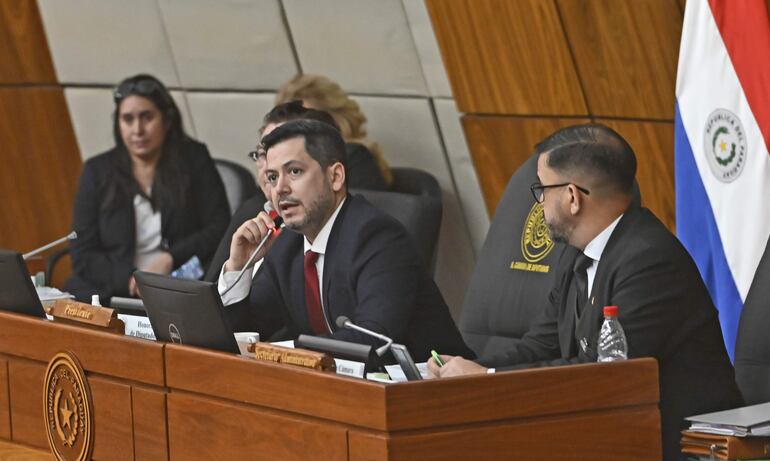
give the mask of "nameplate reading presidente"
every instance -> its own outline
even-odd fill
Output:
[[[301,349],[294,349],[277,346],[265,343],[256,343],[254,346],[255,357],[260,360],[293,365],[324,371],[329,371],[333,372],[337,369],[334,359],[327,354]]]
[[[45,373],[44,406],[46,433],[50,449],[58,461],[85,461],[91,459],[93,448],[93,412],[90,388],[81,365],[72,352],[60,352],[51,359]]]
[[[60,299],[55,301],[53,306],[49,313],[56,320],[79,324],[108,330],[123,334],[125,330],[125,325],[122,320],[117,318],[117,313],[114,309],[82,303],[68,299]]]

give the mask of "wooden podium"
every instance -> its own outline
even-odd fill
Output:
[[[72,351],[84,368],[94,404],[94,460],[226,460],[249,459],[282,460],[443,460],[451,459],[602,460],[661,460],[661,451],[657,363],[652,359],[536,369],[460,378],[393,384],[382,384],[190,347],[153,342],[0,312],[0,442],[47,449],[44,415],[44,376],[48,361],[60,351]]]

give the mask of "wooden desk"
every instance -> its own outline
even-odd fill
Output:
[[[43,419],[43,376],[47,362],[57,351],[70,350],[81,360],[93,393],[95,435],[94,459],[137,460],[246,459],[287,460],[526,459],[659,460],[661,456],[657,362],[651,359],[528,370],[480,376],[386,385],[194,348],[152,342],[87,330],[7,313],[0,313],[0,439],[43,448],[47,447]]]

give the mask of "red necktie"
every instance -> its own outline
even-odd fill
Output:
[[[305,253],[304,262],[305,294],[307,311],[310,324],[315,334],[322,334],[327,333],[326,325],[323,317],[320,294],[318,275],[317,269],[315,264],[318,258],[319,254],[309,250]]]

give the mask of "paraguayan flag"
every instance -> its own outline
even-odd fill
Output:
[[[770,24],[765,0],[688,0],[686,7],[680,50],[676,88],[675,133],[675,167],[677,234],[696,262],[717,307],[728,352],[732,360],[741,309],[770,233],[770,159],[768,152],[770,137]]]

